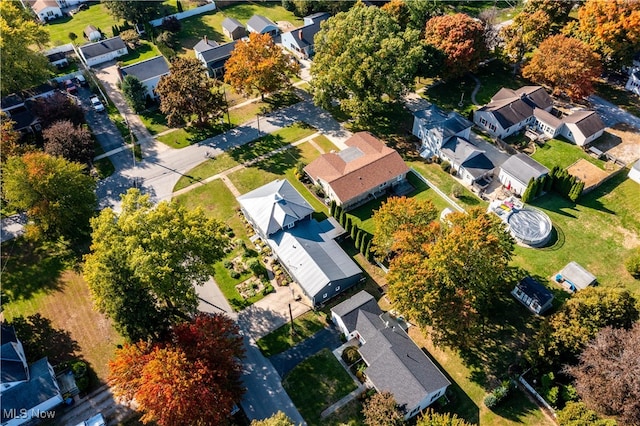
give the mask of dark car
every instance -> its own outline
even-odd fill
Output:
[[[68,93],[75,95],[77,94],[77,88],[74,84],[72,80],[68,79],[70,80],[66,80],[64,83],[65,88]]]

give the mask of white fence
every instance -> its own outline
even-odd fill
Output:
[[[216,4],[212,1],[211,3],[201,6],[182,12],[174,14],[161,18],[153,20],[149,22],[152,26],[156,27],[160,26],[165,18],[174,17],[180,20],[190,17],[205,13],[216,9]]]
[[[415,169],[412,166],[411,170],[415,175],[432,189],[439,195],[455,209],[460,212],[465,212],[465,210],[443,192],[435,185],[433,184],[423,176]]]
[[[553,407],[551,407],[543,397],[537,393],[537,391],[522,377],[530,370],[528,370],[520,376],[518,380],[530,393],[532,395],[546,408],[556,417],[556,413]]]

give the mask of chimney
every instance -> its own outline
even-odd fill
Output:
[[[303,31],[301,28],[298,32],[298,36],[300,40],[303,40]]]
[[[207,44],[208,46],[208,38],[206,34],[205,36],[204,34],[203,39],[206,45]]]

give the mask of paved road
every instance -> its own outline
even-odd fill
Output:
[[[618,123],[624,123],[635,128],[640,130],[640,118],[605,100],[597,96],[593,95],[588,98],[594,110],[598,112],[604,123],[607,127],[611,127]]]
[[[340,333],[333,325],[318,332],[313,336],[309,338],[292,348],[282,353],[273,356],[268,358],[280,376],[283,377],[299,364],[300,362],[326,348],[332,351],[337,348],[342,344],[340,337]]]
[[[306,425],[306,423],[282,386],[281,378],[269,360],[264,357],[256,345],[254,340],[245,334],[244,341],[246,352],[245,359],[243,363],[243,382],[247,390],[241,402],[242,407],[249,419],[264,419],[273,415],[278,411],[282,411],[297,425]]]

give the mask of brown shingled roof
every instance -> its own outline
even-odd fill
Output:
[[[329,184],[340,201],[344,203],[366,192],[370,191],[393,178],[410,171],[396,150],[386,146],[384,142],[376,138],[368,132],[358,132],[345,142],[348,148],[338,153],[330,153],[324,154],[305,167],[305,172],[315,180],[321,179]]]

